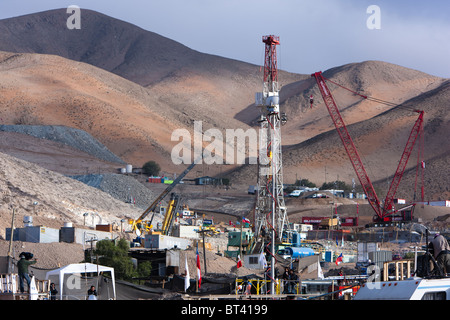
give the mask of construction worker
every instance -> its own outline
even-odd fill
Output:
[[[30,286],[31,280],[29,274],[28,267],[33,264],[37,263],[37,259],[35,258],[32,262],[31,260],[33,256],[34,255],[26,253],[22,253],[19,257],[20,259],[17,264],[18,269],[19,281],[20,289],[21,293],[24,293],[24,279],[27,283],[28,289],[28,293],[30,290]]]
[[[446,238],[438,233],[436,233],[433,240],[431,242],[433,248],[433,252],[434,258],[435,258],[438,265],[444,274],[449,273],[450,273],[450,247],[448,242]]]

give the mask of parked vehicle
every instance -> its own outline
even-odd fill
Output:
[[[289,197],[298,197],[305,191],[303,190],[296,190],[292,191],[289,195]]]

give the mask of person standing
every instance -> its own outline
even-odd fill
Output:
[[[441,269],[445,276],[446,273],[450,273],[450,246],[446,238],[438,233],[436,234],[435,234],[434,238],[431,242],[433,249],[434,258],[435,258],[438,265]]]
[[[24,285],[24,279],[27,283],[28,289],[28,294],[30,290],[31,277],[30,279],[28,268],[31,265],[37,263],[37,259],[36,258],[32,261],[31,262],[32,255],[28,257],[30,259],[27,259],[26,255],[22,253],[19,257],[20,259],[17,264],[18,270],[19,280],[20,290],[23,294],[25,290]]]
[[[285,270],[282,276],[284,291],[283,289],[283,293],[287,293],[289,289],[289,281],[290,277],[289,268],[287,267],[285,267]]]
[[[56,300],[56,296],[58,292],[58,289],[57,291],[55,283],[51,283],[50,288],[50,300]]]
[[[295,273],[293,269],[290,269],[289,272],[289,280],[288,293],[293,294],[295,294],[295,286],[297,285],[298,281],[298,277],[296,273]]]

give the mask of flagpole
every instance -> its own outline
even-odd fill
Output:
[[[241,221],[240,236],[240,241],[239,252],[239,256],[243,255],[242,254],[242,241],[243,225],[243,221]]]
[[[207,230],[202,230],[203,240],[203,248],[204,264],[204,271],[205,269],[204,273],[206,276],[207,272],[206,257],[205,239],[205,231]]]

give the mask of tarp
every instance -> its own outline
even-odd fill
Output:
[[[78,264],[71,264],[58,269],[47,272],[46,279],[47,279],[52,275],[59,275],[59,289],[60,299],[62,300],[63,295],[64,279],[64,274],[72,274],[95,273],[98,275],[103,272],[110,272],[113,286],[113,293],[114,299],[116,299],[115,282],[114,268],[104,266],[90,263],[80,263]]]

